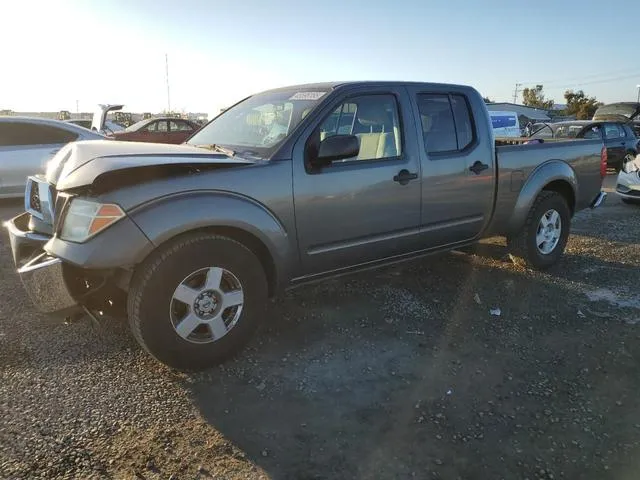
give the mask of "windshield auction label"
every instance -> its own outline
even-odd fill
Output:
[[[298,92],[289,98],[289,100],[317,100],[321,98],[327,92],[310,92],[306,91],[308,92]]]

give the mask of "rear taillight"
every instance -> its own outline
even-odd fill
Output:
[[[607,169],[608,156],[606,147],[601,148],[601,155],[600,172],[601,178],[605,178],[606,177]]]

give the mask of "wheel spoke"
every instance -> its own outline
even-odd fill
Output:
[[[208,321],[208,325],[213,335],[214,339],[219,339],[227,333],[227,328],[221,314]]]
[[[207,290],[219,290],[220,288],[223,272],[223,268],[214,267],[209,269],[208,268],[206,281],[204,289]]]
[[[559,219],[559,215],[557,211],[554,210],[551,215],[549,221],[550,225],[551,224],[556,228],[557,223]]]
[[[541,246],[545,241],[545,236],[543,232],[539,232],[536,236],[536,243],[539,248],[541,248]]]
[[[203,322],[194,314],[190,313],[176,325],[175,329],[179,336],[185,339]]]
[[[173,298],[190,306],[194,303],[196,297],[197,297],[198,293],[197,291],[183,284],[180,284],[174,293]]]
[[[229,307],[240,305],[244,304],[244,296],[242,290],[237,290],[225,293],[222,298],[223,305],[223,309]]]
[[[541,217],[540,222],[540,226],[544,228],[549,224],[549,221],[546,213]]]

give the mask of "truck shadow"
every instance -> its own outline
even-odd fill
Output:
[[[205,374],[192,375],[185,384],[206,421],[273,478],[495,478],[522,478],[534,474],[534,464],[573,479],[589,471],[589,462],[572,463],[571,458],[591,458],[618,442],[634,442],[635,434],[629,426],[640,422],[640,411],[632,407],[616,410],[617,398],[634,398],[636,371],[633,356],[640,353],[640,342],[627,340],[629,326],[616,320],[614,311],[608,319],[575,314],[585,303],[584,295],[550,274],[531,277],[511,268],[496,268],[463,255],[445,255],[371,275],[365,274],[297,290],[272,307],[273,322],[265,326],[247,350],[221,368]],[[606,369],[616,368],[616,379],[609,378],[601,363],[605,352],[624,339],[631,358],[619,356]],[[586,422],[578,405],[589,405],[593,419],[584,431],[573,422]],[[502,262],[504,249],[488,248]],[[564,455],[552,454],[554,444]]]

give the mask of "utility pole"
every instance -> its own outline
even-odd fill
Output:
[[[521,83],[516,83],[515,86],[513,100],[514,105],[516,102],[517,104],[517,99],[519,92],[519,87],[523,86],[522,85]]]
[[[168,56],[168,54],[165,54],[166,77],[167,97],[167,113],[171,112],[170,96],[169,77]]]

